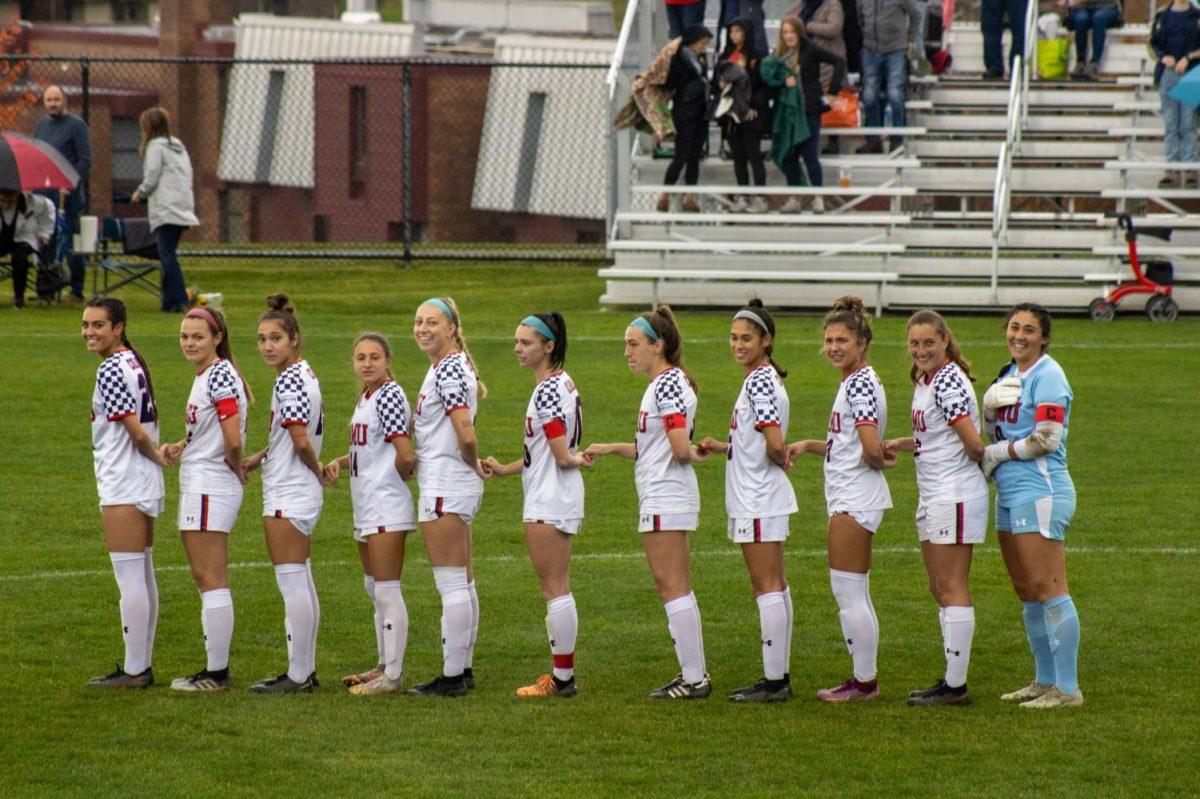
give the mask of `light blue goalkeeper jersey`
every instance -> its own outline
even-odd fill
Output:
[[[997,440],[1015,441],[1032,434],[1039,421],[1059,421],[1064,428],[1057,451],[1032,460],[1016,460],[1000,463],[994,474],[999,503],[1007,507],[1028,503],[1049,495],[1074,495],[1075,491],[1067,466],[1066,450],[1071,405],[1073,393],[1062,369],[1053,358],[1044,354],[1024,376],[1019,375],[1014,361],[999,377],[1019,376],[1022,382],[1021,397],[1016,405],[997,409]]]

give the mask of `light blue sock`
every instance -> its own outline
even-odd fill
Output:
[[[1035,660],[1036,672],[1035,681],[1042,685],[1054,685],[1056,681],[1056,668],[1055,659],[1050,645],[1042,603],[1034,601],[1024,601],[1023,606],[1023,614],[1029,645]]]
[[[1052,652],[1056,677],[1055,684],[1062,693],[1076,693],[1079,689],[1077,678],[1077,660],[1080,637],[1079,621],[1076,609],[1070,595],[1062,595],[1042,603],[1046,627]]]

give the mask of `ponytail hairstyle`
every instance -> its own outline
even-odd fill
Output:
[[[454,327],[452,338],[454,347],[463,353],[475,372],[476,376],[479,398],[485,398],[487,394],[487,389],[479,374],[478,368],[468,349],[462,330],[461,316],[458,308],[453,298],[447,296],[436,298],[451,310],[451,315],[449,320]]]
[[[977,377],[972,373],[970,364],[963,356],[958,344],[944,318],[936,311],[929,309],[921,309],[911,315],[906,327],[906,331],[917,325],[932,325],[940,336],[947,341],[946,356],[960,367],[970,381],[975,382]],[[910,370],[910,378],[914,385],[917,383],[919,371],[914,363]]]
[[[1051,334],[1051,316],[1048,310],[1036,303],[1025,302],[1016,305],[1006,314],[1005,323],[1006,327],[1016,313],[1021,312],[1028,312],[1036,317],[1046,342],[1042,349],[1043,353],[1049,350]]]
[[[683,364],[682,355],[682,337],[673,313],[669,305],[659,304],[655,310],[645,312],[640,316],[649,324],[663,344],[663,357],[672,367],[679,368],[684,374],[693,391],[698,393],[698,386],[694,378]]]
[[[229,361],[237,372],[241,374],[231,349],[230,338],[226,319],[220,310],[205,306],[189,309],[184,318],[195,318],[205,322],[214,337],[220,334],[220,340],[217,344],[215,349],[217,357]],[[253,403],[253,396],[248,385],[243,377],[243,390],[245,391],[248,403]]]
[[[290,340],[294,342],[296,353],[300,353],[302,346],[302,340],[300,327],[295,315],[295,309],[286,293],[276,293],[267,297],[266,302],[268,309],[259,319],[259,324],[266,321],[273,321],[279,323]]]
[[[530,328],[544,341],[553,341],[554,345],[549,355],[550,365],[556,369],[562,369],[565,363],[568,345],[567,331],[565,321],[560,313],[555,311],[545,314],[531,314],[533,318],[541,322],[553,334],[553,338],[548,338],[539,330],[535,327]]]
[[[823,322],[823,329],[833,324],[841,324],[851,331],[855,336],[867,346],[871,343],[873,335],[868,315],[865,310],[861,298],[854,295],[846,295],[835,301],[832,308],[825,316]]]
[[[354,340],[352,351],[356,349],[359,344],[364,341],[370,341],[379,345],[383,351],[386,358],[390,361],[392,356],[390,344],[387,338],[381,333],[373,331],[367,331],[359,333]],[[365,393],[366,389],[365,385],[360,385],[358,396],[359,400]],[[389,379],[395,379],[389,366],[385,373]]]
[[[154,420],[157,422],[157,409],[150,371],[147,363],[142,355],[132,344],[127,335],[127,310],[125,304],[118,298],[107,296],[98,296],[90,299],[85,303],[85,307],[104,309],[114,329],[118,324],[122,326],[121,344],[133,354],[146,378],[146,387],[150,398]]]
[[[768,361],[775,370],[781,379],[786,378],[788,373],[774,361],[772,356],[776,333],[776,326],[772,315],[765,308],[761,299],[753,297],[746,306],[734,314],[733,320],[743,319],[760,330],[762,335],[770,334],[772,341],[765,349]]]

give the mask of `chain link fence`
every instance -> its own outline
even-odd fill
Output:
[[[51,83],[64,89],[70,111],[84,118],[90,130],[94,160],[88,178],[88,213],[103,217],[145,217],[145,207],[128,202],[142,178],[138,116],[149,107],[162,106],[171,114],[173,133],[186,145],[194,168],[196,209],[202,224],[183,238],[188,258],[311,258],[326,261],[386,260],[406,265],[417,259],[587,260],[604,258],[608,108],[604,67],[596,65],[414,59],[377,61],[181,59],[5,56],[0,57],[0,91],[7,101],[25,97],[23,106],[9,103],[5,125],[30,135],[43,112],[35,98]]]

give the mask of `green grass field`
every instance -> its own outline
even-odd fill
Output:
[[[1154,327],[1138,316],[1103,326],[1078,318],[1056,320],[1053,348],[1076,390],[1069,454],[1080,503],[1068,540],[1070,582],[1082,619],[1081,683],[1088,703],[1080,709],[1039,714],[1002,704],[997,696],[1030,680],[1032,667],[1019,614],[992,536],[978,551],[973,578],[978,620],[967,707],[914,709],[903,704],[908,691],[940,676],[943,665],[934,604],[927,594],[912,521],[916,498],[911,459],[888,474],[895,503],[878,535],[871,593],[880,618],[882,702],[868,706],[824,706],[812,694],[849,674],[825,562],[821,462],[805,459],[792,473],[800,504],[787,548],[796,622],[791,672],[798,697],[782,706],[734,706],[722,697],[761,674],[757,614],[738,552],[725,538],[721,461],[697,466],[703,495],[702,524],[693,541],[695,589],[703,614],[708,665],[717,689],[707,702],[653,703],[644,694],[677,672],[669,635],[640,550],[631,464],[607,458],[586,476],[588,516],[574,552],[573,589],[580,606],[579,697],[569,701],[518,701],[512,691],[549,667],[543,605],[523,548],[519,479],[491,481],[475,528],[476,568],[483,615],[475,663],[479,689],[463,700],[347,696],[336,678],[374,663],[374,637],[352,539],[348,485],[328,490],[314,541],[314,567],[323,610],[318,657],[323,686],[314,696],[254,697],[244,686],[284,667],[283,610],[261,537],[259,478],[252,480],[230,545],[237,619],[231,663],[236,690],[221,696],[176,695],[164,685],[204,664],[198,601],[174,527],[178,479],[172,469],[156,549],[162,607],[154,667],[160,683],[147,692],[104,693],[83,686],[121,657],[116,589],[102,541],[91,463],[88,409],[97,362],[78,339],[79,309],[0,309],[0,659],[0,795],[251,796],[316,794],[745,796],[812,795],[966,796],[1195,795],[1197,791],[1197,568],[1197,368],[1200,364],[1200,318]],[[349,348],[355,332],[376,328],[392,336],[397,376],[411,397],[427,367],[409,335],[412,310],[432,292],[453,294],[462,308],[469,343],[492,394],[480,404],[479,431],[482,453],[515,459],[532,379],[510,355],[514,324],[529,311],[560,309],[571,327],[569,367],[584,397],[585,441],[629,440],[644,381],[626,369],[620,340],[632,310],[600,310],[594,267],[442,265],[399,271],[387,267],[194,269],[189,282],[224,293],[238,362],[261,399],[274,379],[252,344],[264,295],[283,288],[293,295],[328,408],[325,458],[342,453],[355,391]],[[792,438],[822,436],[838,378],[820,356],[817,316],[782,317],[776,357],[791,371]],[[727,350],[727,313],[681,313],[687,362],[701,385],[698,434],[723,437],[741,377]],[[175,341],[179,318],[158,314],[154,297],[129,294],[132,338],[151,364],[166,438],[177,438],[192,374]],[[440,668],[437,594],[418,539],[412,539],[404,581],[411,622],[405,681],[430,677]],[[890,434],[906,431],[910,395],[901,316],[879,321],[871,358],[891,397]],[[998,316],[952,318],[951,323],[985,384],[1006,358]],[[267,403],[262,398],[249,414],[250,447],[265,442]]]

